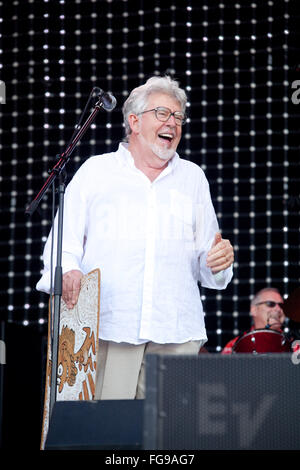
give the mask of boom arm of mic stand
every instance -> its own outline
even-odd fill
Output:
[[[57,263],[55,271],[54,286],[54,294],[53,298],[54,302],[53,313],[52,350],[51,382],[49,406],[49,417],[50,419],[56,399],[57,391],[57,378],[58,358],[59,336],[60,308],[62,293],[62,248],[63,226],[64,195],[65,191],[65,185],[62,173],[77,143],[90,126],[103,104],[99,100],[95,105],[94,109],[89,116],[65,151],[59,156],[59,160],[49,172],[49,176],[37,195],[25,211],[25,214],[31,216],[38,206],[45,193],[51,184],[58,175],[60,180],[59,187],[58,222],[57,253]]]
[[[31,216],[37,208],[39,204],[45,193],[51,184],[62,171],[65,167],[76,145],[81,138],[90,126],[94,120],[97,114],[102,106],[100,99],[96,104],[92,112],[74,138],[66,150],[59,156],[59,160],[49,172],[49,176],[40,190],[34,199],[26,209],[24,214]]]

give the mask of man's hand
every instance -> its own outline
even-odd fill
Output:
[[[219,232],[215,234],[215,239],[209,252],[207,258],[207,266],[211,268],[212,272],[215,274],[231,266],[234,260],[234,253],[233,248],[229,240],[223,239]]]
[[[78,270],[72,270],[67,272],[63,276],[63,288],[62,297],[67,306],[68,309],[72,309],[77,303],[81,285],[81,279],[83,276],[82,272]]]

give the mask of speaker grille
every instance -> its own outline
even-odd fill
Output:
[[[145,429],[144,444],[146,448],[169,449],[219,449],[223,450],[246,449],[256,450],[275,449],[300,449],[300,409],[299,405],[300,379],[300,367],[292,363],[290,354],[277,354],[256,356],[247,354],[231,356],[223,356],[212,354],[198,357],[149,356],[147,364],[147,392],[145,408]],[[156,423],[156,429],[152,431],[146,428],[149,422]]]

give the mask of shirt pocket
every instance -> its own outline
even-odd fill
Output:
[[[195,210],[195,206],[191,197],[187,195],[176,190],[172,189],[170,192],[170,214],[173,224],[174,229],[177,234],[179,239],[182,239],[186,241],[193,242],[194,240],[194,226]]]

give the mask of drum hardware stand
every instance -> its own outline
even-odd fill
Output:
[[[99,99],[95,105],[93,110],[84,123],[77,131],[83,116],[93,94],[96,89],[93,88],[78,125],[76,127],[69,144],[64,152],[58,156],[58,161],[49,172],[49,176],[36,196],[26,209],[24,214],[31,216],[37,208],[45,193],[58,176],[59,182],[58,192],[59,196],[58,209],[58,225],[57,248],[57,255],[54,282],[52,333],[51,375],[50,390],[49,414],[50,420],[56,398],[57,392],[57,378],[58,358],[59,336],[60,311],[62,292],[62,249],[63,227],[63,217],[66,173],[65,168],[70,158],[70,156],[78,142],[88,129],[103,106],[101,95],[99,95]]]

